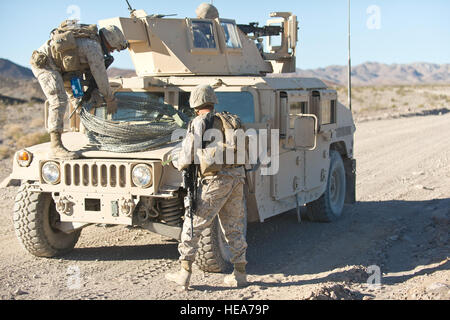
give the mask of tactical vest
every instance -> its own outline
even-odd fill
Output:
[[[56,64],[61,70],[64,73],[89,70],[89,65],[85,63],[81,64],[76,39],[85,38],[100,41],[98,34],[98,29],[96,25],[77,24],[69,20],[63,22],[58,28],[52,31],[51,36],[51,48],[52,56]]]
[[[236,162],[237,156],[237,146],[235,142],[235,131],[242,128],[242,124],[240,119],[238,116],[225,112],[217,113],[213,116],[209,115],[206,120],[206,126],[205,131],[213,128],[222,130],[223,145],[222,143],[221,148],[208,146],[207,142],[203,144],[202,149],[198,150],[197,155],[200,161],[200,171],[203,176],[212,175],[216,174],[224,168],[236,167],[242,165],[236,163],[228,165],[226,163],[226,157],[227,153],[234,153],[234,159]],[[217,164],[216,152],[222,152],[223,164]],[[221,121],[217,123],[216,121]]]

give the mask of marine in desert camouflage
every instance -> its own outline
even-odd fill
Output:
[[[107,104],[109,113],[114,113],[117,108],[117,103],[110,87],[104,61],[104,56],[115,50],[123,50],[129,47],[120,29],[114,26],[109,26],[102,28],[99,33],[96,25],[81,25],[73,21],[64,21],[57,29],[53,30],[51,39],[34,52],[31,59],[32,71],[39,82],[48,101],[48,117],[47,128],[51,138],[51,156],[55,159],[73,159],[77,157],[76,153],[68,151],[62,144],[61,137],[64,127],[64,117],[69,100],[74,107],[78,102],[77,97],[74,98],[73,79],[82,79],[86,73],[90,73],[94,78],[98,88],[98,92],[102,95]],[[81,81],[78,90],[81,90]]]
[[[216,165],[214,170],[200,174],[200,191],[198,196],[195,215],[193,217],[193,223],[189,223],[192,217],[185,217],[181,241],[179,248],[182,269],[177,273],[171,273],[166,276],[167,279],[187,288],[192,274],[192,265],[195,261],[201,234],[212,225],[218,216],[225,238],[231,250],[231,262],[235,267],[233,274],[225,278],[225,283],[230,286],[241,287],[247,285],[246,268],[246,254],[247,244],[244,233],[245,223],[245,208],[244,195],[245,171],[243,165],[233,164],[220,166]],[[199,153],[196,147],[195,139],[201,140],[207,130],[214,129],[224,132],[224,126],[220,118],[215,115],[214,106],[218,101],[212,87],[201,85],[192,92],[190,102],[191,108],[195,109],[198,116],[194,119],[189,127],[186,139],[183,141],[181,151],[177,161],[178,169],[181,171],[187,168],[195,162],[195,155]],[[226,140],[224,135],[222,141]]]

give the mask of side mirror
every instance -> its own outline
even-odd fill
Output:
[[[293,15],[289,17],[288,24],[288,30],[289,44],[289,48],[291,49],[295,49],[297,45],[298,39],[298,23],[297,16]]]
[[[303,115],[299,116],[296,116],[294,120],[294,132],[293,132],[295,148],[298,149],[314,150],[317,145],[317,140],[318,120],[315,115]]]

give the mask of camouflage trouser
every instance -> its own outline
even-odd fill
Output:
[[[41,87],[49,103],[48,116],[48,122],[47,124],[49,133],[54,132],[62,132],[64,128],[64,118],[69,100],[68,99],[69,96],[70,100],[74,99],[70,88],[66,88],[62,77],[59,72],[49,69],[41,69],[33,67],[32,69],[34,74],[38,80]]]
[[[180,260],[194,261],[201,233],[212,224],[218,215],[221,227],[231,251],[231,263],[247,263],[246,256],[247,244],[244,233],[245,222],[244,195],[244,182],[243,178],[230,175],[221,175],[204,179],[197,204],[197,209],[194,219],[194,238],[191,237],[191,219],[186,216],[182,236],[182,241],[179,246]]]

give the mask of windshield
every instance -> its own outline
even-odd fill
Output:
[[[100,150],[116,152],[138,152],[151,149],[171,142],[171,135],[175,130],[186,127],[189,121],[188,117],[174,108],[173,106],[164,103],[164,93],[160,92],[155,93],[149,92],[120,92],[115,95],[118,103],[118,110],[113,116],[107,116],[107,112],[106,107],[95,108],[95,112],[91,112],[93,107],[86,107],[81,110],[80,117],[84,127],[91,146],[96,147]]]
[[[116,113],[112,115],[112,121],[128,121],[132,122],[137,121],[173,121],[173,115],[177,112],[174,107],[164,102],[164,92],[118,92],[116,94],[118,109]],[[95,109],[95,115],[100,118],[105,119],[107,118],[106,113],[106,107],[101,107]]]
[[[222,112],[226,111],[239,116],[243,123],[249,124],[251,123],[255,123],[255,115],[254,100],[253,95],[249,92],[216,92],[219,103],[215,107],[216,112]],[[195,115],[190,107],[189,103],[190,93],[188,92],[180,92],[179,101],[179,110],[185,114],[190,116],[192,119]]]

